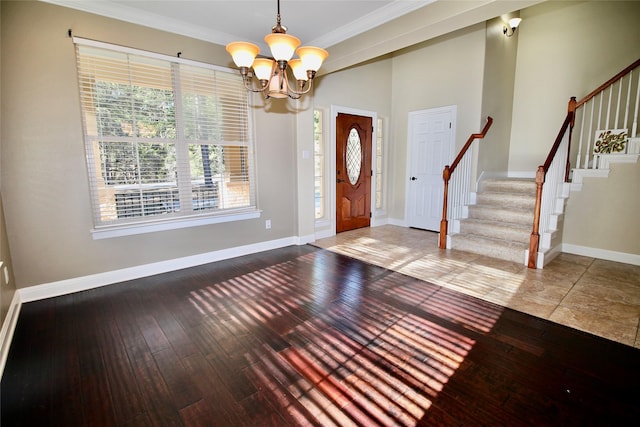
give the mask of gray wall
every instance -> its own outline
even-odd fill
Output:
[[[3,264],[3,268],[8,272],[9,282],[7,283],[5,279],[4,271],[0,269],[0,325],[3,325],[12,300],[16,292],[15,281],[13,277],[13,270],[5,224],[2,194],[0,193],[0,260]],[[2,140],[1,136],[2,122],[2,117],[0,114],[0,166],[2,155]],[[0,76],[1,74],[2,55],[0,55]],[[2,14],[2,3],[0,3],[0,18]],[[2,98],[2,91],[0,85],[0,103]],[[2,40],[0,31],[0,45]],[[1,185],[1,172],[0,174],[0,187]],[[1,20],[0,22],[0,28],[1,30]]]
[[[486,53],[484,61],[484,73],[482,107],[482,117],[484,121],[488,115],[495,119],[485,138],[478,143],[478,171],[486,173],[503,173],[508,170],[509,152],[509,145],[512,122],[512,112],[516,59],[518,48],[518,31],[511,37],[506,37],[503,33],[503,18],[497,18],[487,22],[486,33]]]
[[[522,22],[518,31],[519,42],[517,55],[509,165],[509,171],[535,171],[537,165],[542,164],[566,115],[568,99],[572,96],[583,97],[640,57],[640,2],[593,1],[589,2],[546,2],[521,11]],[[638,235],[638,165],[614,165],[609,179],[587,179],[581,192],[573,192],[568,202],[564,220],[563,244],[640,255],[640,239]]]
[[[457,105],[456,152],[462,146],[471,133],[477,133],[482,127],[481,110],[485,44],[485,24],[482,23],[397,52],[393,57],[392,80],[392,122],[390,130],[393,147],[389,160],[391,167],[389,217],[404,222],[405,214],[407,171],[407,144],[408,112],[452,105]]]
[[[583,97],[640,57],[640,1],[593,1],[585,2],[555,1],[543,3],[521,11],[522,22],[518,31],[518,47],[514,94],[509,169],[513,171],[535,171],[538,165],[543,163],[567,114],[567,104],[571,96]]]
[[[262,218],[258,219],[93,241],[90,231],[92,225],[76,74],[74,45],[66,33],[69,28],[78,36],[171,55],[182,52],[182,57],[225,66],[233,66],[224,47],[40,2],[2,2],[2,122],[2,191],[9,242],[13,259],[17,287],[25,287],[205,253],[217,250],[293,236],[297,233],[296,216],[295,117],[277,105],[268,112],[261,108],[255,108],[255,127],[258,164],[258,203],[263,212]],[[272,219],[273,228],[265,231],[264,218]]]
[[[639,225],[640,199],[640,192],[638,188],[640,181],[640,163],[633,164],[612,164],[608,178],[584,178],[582,191],[572,193],[567,203],[563,233],[563,243],[578,246],[582,248],[594,248],[626,254],[640,255],[640,229]]]

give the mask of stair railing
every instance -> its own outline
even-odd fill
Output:
[[[568,110],[574,112],[573,134],[573,138],[577,143],[577,153],[574,164],[576,169],[598,169],[602,166],[598,161],[598,155],[594,151],[598,130],[604,130],[625,129],[628,137],[634,137],[638,135],[638,121],[640,102],[640,58],[593,91],[577,102],[573,97],[569,102]],[[574,126],[577,122],[580,126]]]
[[[528,261],[528,268],[537,268],[538,254],[540,243],[540,229],[542,229],[546,238],[550,239],[550,229],[551,217],[557,211],[555,203],[562,190],[561,185],[567,177],[568,163],[571,135],[571,124],[573,120],[573,112],[569,112],[566,117],[553,145],[543,165],[539,166],[536,173],[536,199],[532,232],[530,238]],[[547,241],[543,246],[548,247],[551,242]]]
[[[627,136],[637,136],[640,98],[640,58],[606,82],[580,100],[572,97],[569,102],[567,115],[544,164],[538,167],[536,174],[536,202],[527,264],[529,268],[538,268],[538,259],[540,247],[549,248],[551,233],[554,229],[552,221],[553,215],[562,211],[556,204],[564,182],[568,182],[571,168],[570,155],[572,139],[578,142],[575,169],[597,169],[602,167],[602,163],[598,161],[600,155],[594,150],[599,131],[619,129],[627,131]],[[629,132],[629,120],[631,120],[631,131]],[[580,123],[579,128],[574,125]],[[605,98],[607,104],[604,108]],[[541,232],[543,237],[541,242]]]
[[[471,134],[451,165],[446,165],[443,171],[444,189],[443,194],[443,210],[442,219],[440,225],[439,248],[446,249],[447,245],[447,235],[449,231],[449,212],[451,213],[450,219],[460,219],[463,215],[463,211],[470,202],[471,169],[471,152],[468,150],[477,139],[483,139],[491,126],[493,121],[492,117],[488,116],[486,124],[480,133]],[[449,211],[449,181],[452,180],[451,191],[451,208]],[[458,173],[453,175],[459,165]],[[456,179],[451,179],[454,175]]]

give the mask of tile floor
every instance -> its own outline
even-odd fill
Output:
[[[541,270],[533,270],[519,264],[454,250],[441,250],[437,248],[437,233],[401,227],[387,225],[379,227],[354,230],[316,241],[313,245],[337,252],[491,302],[628,345],[640,348],[640,266],[620,263],[563,253]]]

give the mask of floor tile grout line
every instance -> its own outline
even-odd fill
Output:
[[[551,318],[557,310],[557,309],[561,307],[564,300],[566,299],[577,284],[584,276],[595,260],[595,258],[592,258],[589,264],[586,266],[584,271],[580,275],[572,284],[571,286],[560,300],[555,306],[551,312],[545,320],[550,320]]]

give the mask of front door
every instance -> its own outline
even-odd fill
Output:
[[[408,207],[408,226],[433,231],[438,231],[442,215],[443,197],[443,169],[446,164],[450,164],[453,151],[453,125],[455,121],[455,107],[446,107],[435,109],[417,111],[409,113],[408,148],[410,154],[408,163],[409,175]]]
[[[369,226],[371,214],[371,181],[372,171],[371,167],[372,145],[372,118],[368,117],[338,113],[336,121],[336,233]]]

